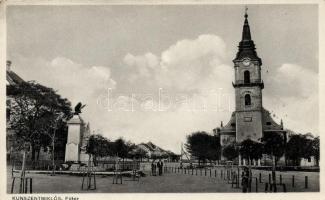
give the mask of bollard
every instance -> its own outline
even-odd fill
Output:
[[[292,179],[292,186],[294,189],[295,185],[295,176],[293,174]]]
[[[30,178],[30,193],[32,193],[32,180],[34,179]]]
[[[205,168],[205,177],[207,174],[207,172]]]
[[[256,189],[256,194],[258,191],[258,178],[255,178],[255,181],[256,185],[255,183]]]
[[[184,170],[184,174],[186,174],[186,167]]]
[[[269,174],[269,184],[271,184],[271,174]]]
[[[261,173],[259,173],[259,182],[262,183],[262,180]]]
[[[286,184],[283,184],[283,192],[287,192],[286,188]]]
[[[305,176],[305,187],[307,190],[308,186],[308,176]]]
[[[214,172],[216,178],[217,171],[215,169],[215,174]]]
[[[280,184],[282,184],[282,175],[280,173]]]
[[[15,177],[13,177],[12,180],[11,190],[11,194],[12,194],[14,189]]]

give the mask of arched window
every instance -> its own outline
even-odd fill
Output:
[[[249,71],[245,71],[244,74],[244,83],[250,83],[250,72]]]
[[[246,94],[245,97],[245,105],[247,106],[251,105],[251,96],[248,94]]]

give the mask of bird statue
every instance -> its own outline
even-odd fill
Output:
[[[81,102],[80,102],[75,106],[74,110],[75,110],[74,114],[77,115],[81,113],[82,113],[81,110],[82,109],[86,106],[86,104],[84,105],[83,106]]]

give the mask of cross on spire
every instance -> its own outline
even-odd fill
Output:
[[[248,10],[247,4],[245,7],[245,18],[249,17],[248,16],[247,12]]]

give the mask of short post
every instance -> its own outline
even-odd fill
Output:
[[[262,177],[260,172],[259,175],[259,182],[262,183]]]
[[[308,176],[305,176],[305,189],[309,188],[308,187]]]
[[[293,174],[292,179],[292,186],[294,189],[295,185],[295,176]]]
[[[271,174],[269,174],[269,184],[271,184]]]
[[[282,184],[282,175],[280,173],[280,184]]]
[[[184,170],[184,174],[186,174],[186,167]]]
[[[215,178],[217,173],[216,169],[214,170],[215,174],[214,172],[215,176]]]
[[[207,174],[206,168],[205,167],[205,177]]]
[[[30,178],[30,193],[32,193],[32,180],[34,179]]]
[[[258,191],[258,178],[255,178],[255,181],[256,185],[255,183],[256,189],[256,194]]]

